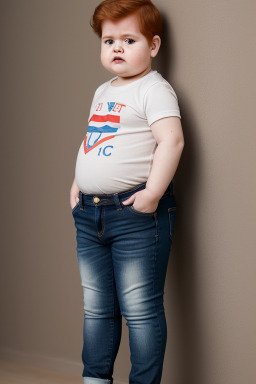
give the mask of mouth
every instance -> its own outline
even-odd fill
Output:
[[[120,57],[114,57],[113,62],[118,63],[122,63],[124,60]]]

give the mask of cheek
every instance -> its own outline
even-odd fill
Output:
[[[138,51],[134,57],[134,63],[138,65],[143,64],[148,60],[148,55],[146,55],[146,53],[142,51]]]
[[[106,57],[106,55],[104,51],[105,50],[101,51],[100,58],[102,62],[104,62]]]
[[[104,49],[102,49],[101,52],[101,60],[104,61],[109,61],[111,57],[111,53],[110,49],[106,48]]]

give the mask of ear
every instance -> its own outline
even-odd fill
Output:
[[[157,35],[155,35],[152,40],[152,43],[150,49],[151,47],[151,56],[152,58],[156,56],[160,48],[161,44],[161,38]]]

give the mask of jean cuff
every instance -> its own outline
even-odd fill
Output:
[[[83,377],[83,384],[112,384],[113,382],[113,380],[104,379],[89,377]]]

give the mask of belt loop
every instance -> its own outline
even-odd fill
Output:
[[[173,181],[171,181],[169,187],[169,196],[172,196],[173,194]]]
[[[83,202],[83,194],[80,190],[79,193],[79,208],[83,210],[84,209]]]
[[[118,192],[116,193],[114,193],[113,196],[115,204],[117,208],[117,210],[121,210],[122,208],[119,197]]]

